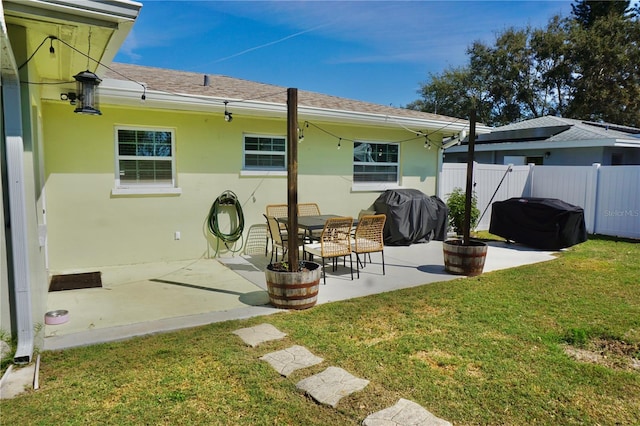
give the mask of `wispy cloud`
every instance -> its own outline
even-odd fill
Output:
[[[319,25],[319,26],[309,29],[297,32],[278,39],[273,41],[258,45],[241,51],[225,57],[223,57],[208,63],[203,66],[222,62],[257,50],[281,43],[293,38],[309,33],[326,26],[327,25]]]
[[[507,1],[303,1],[261,1],[255,2],[238,1],[206,3],[211,9],[261,22],[266,25],[287,27],[296,32],[292,35],[276,41],[253,47],[215,61],[219,62],[302,35],[312,30],[315,34],[336,41],[359,45],[359,55],[337,54],[327,60],[332,63],[401,62],[422,62],[448,58],[456,54],[463,56],[468,46],[475,40],[492,41],[496,33],[510,26],[543,25],[552,14],[569,10],[570,1],[541,1],[515,2],[520,9],[524,7],[529,11],[525,16],[514,16],[513,10],[516,6]]]

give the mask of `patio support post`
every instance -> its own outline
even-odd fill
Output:
[[[296,88],[287,88],[287,154],[288,158],[287,171],[287,177],[288,195],[287,199],[288,209],[288,255],[289,271],[293,272],[298,270],[298,231],[297,200],[298,196],[297,191],[297,174],[298,164],[297,160],[298,142],[297,110],[298,98],[298,93]]]
[[[467,170],[465,208],[465,212],[463,228],[463,245],[469,245],[470,237],[471,211],[472,203],[474,156],[475,143],[476,113],[475,107],[473,107],[470,112],[470,126],[469,139],[467,163]]]

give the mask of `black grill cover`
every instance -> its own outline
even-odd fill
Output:
[[[448,209],[445,203],[436,196],[428,196],[420,191],[413,189],[400,189],[398,190],[388,190],[381,194],[374,203],[375,212],[387,215],[384,230],[384,243],[388,245],[409,245],[415,243],[429,242],[431,239],[444,240],[446,233]]]
[[[569,247],[587,240],[587,236],[584,218],[584,210],[580,207],[572,205],[557,199],[535,198],[512,198],[504,201],[500,201],[492,203],[492,212],[489,232],[509,240],[521,243],[535,248],[553,250]]]

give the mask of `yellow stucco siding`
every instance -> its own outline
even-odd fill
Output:
[[[43,105],[49,260],[51,272],[67,272],[103,266],[197,258],[215,254],[216,240],[207,236],[205,221],[212,203],[225,190],[232,190],[241,200],[245,218],[245,234],[252,225],[264,223],[263,213],[267,204],[287,202],[287,176],[242,175],[243,134],[286,136],[286,119],[271,119],[243,116],[240,111],[234,111],[234,120],[227,124],[220,113],[196,113],[130,108],[101,105],[103,116],[84,116],[73,113],[73,107],[63,102],[48,102]],[[323,129],[343,138],[341,149],[337,149],[338,139],[311,126],[305,129],[305,140],[298,145],[299,175],[298,202],[317,202],[324,212],[355,216],[374,202],[381,192],[357,192],[352,190],[353,156],[353,140],[394,142],[411,138],[411,133],[399,126],[395,129],[358,127],[326,123],[316,123]],[[115,129],[117,125],[168,128],[175,130],[176,182],[182,193],[157,195],[113,195],[115,176]],[[425,150],[423,138],[401,143],[401,184],[434,195],[438,150]],[[175,232],[181,232],[180,240],[175,240]]]

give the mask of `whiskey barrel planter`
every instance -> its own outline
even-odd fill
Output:
[[[281,271],[272,265],[268,265],[265,272],[269,297],[271,304],[277,308],[288,309],[298,309],[298,310],[310,308],[316,304],[321,274],[321,265],[315,262],[304,261],[302,270],[295,272]]]
[[[487,246],[485,242],[471,240],[467,245],[463,245],[462,240],[448,240],[443,242],[443,249],[445,270],[452,274],[459,275],[476,276],[482,274],[486,257],[487,250]]]

